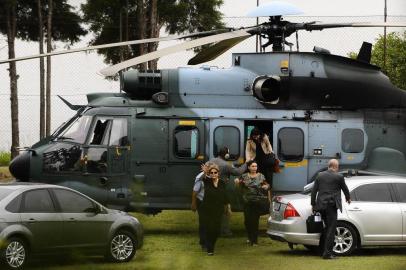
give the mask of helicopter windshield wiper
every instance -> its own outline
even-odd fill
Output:
[[[74,140],[74,138],[61,136],[62,137],[57,137],[53,140]]]

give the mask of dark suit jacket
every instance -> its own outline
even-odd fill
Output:
[[[316,211],[325,210],[328,204],[335,204],[336,208],[342,212],[341,189],[344,193],[346,200],[350,199],[349,191],[347,186],[342,175],[329,170],[319,173],[315,181],[312,189],[311,198],[311,204]],[[317,196],[317,202],[316,199],[316,194]]]

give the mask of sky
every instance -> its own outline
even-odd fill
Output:
[[[74,104],[86,104],[86,94],[94,92],[119,92],[119,82],[108,81],[96,73],[106,66],[102,58],[94,52],[57,56],[52,59],[52,114],[52,130],[56,128],[74,114],[55,95],[61,95]],[[342,0],[338,1],[316,0],[283,0],[301,8],[305,14],[297,16],[288,16],[284,18],[294,22],[316,21],[325,22],[348,22],[383,21],[384,5],[385,0]],[[29,60],[17,63],[19,97],[20,133],[21,146],[28,146],[38,140],[39,112],[39,67],[38,60]],[[374,42],[379,35],[383,34],[382,27],[372,29],[333,29],[299,34],[300,46],[301,51],[311,51],[314,46],[319,46],[330,50],[333,54],[346,55],[350,52],[358,50],[363,41]],[[0,134],[0,151],[9,149],[11,142],[8,66],[3,64],[0,68]],[[226,16],[224,20],[227,26],[236,27],[255,25],[255,18],[244,18],[245,14],[257,5],[257,0],[225,0],[220,10]],[[217,59],[204,64],[226,68],[231,65],[231,52],[250,52],[255,51],[255,39],[251,37]],[[164,57],[158,61],[158,68],[174,68],[187,65],[187,60],[193,56],[193,51],[187,51]],[[387,0],[389,20],[399,22],[406,22],[406,0]],[[39,44],[19,41],[16,46],[16,56],[21,56],[37,54]],[[0,59],[7,59],[7,41],[4,36],[0,36]],[[91,38],[90,34],[80,42],[71,46],[75,48],[86,46]],[[78,7],[84,0],[67,0],[72,5]],[[177,44],[177,42],[161,42],[160,48]],[[55,50],[64,50],[64,44],[55,43]],[[259,0],[261,5],[272,1]],[[295,42],[294,37],[290,37],[288,41]],[[387,31],[399,30],[391,28]],[[161,32],[161,36],[166,34]]]

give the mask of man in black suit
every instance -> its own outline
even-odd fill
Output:
[[[311,195],[311,203],[313,212],[317,211],[321,213],[325,226],[323,233],[325,237],[325,241],[323,249],[323,259],[332,259],[336,258],[333,254],[334,241],[337,222],[337,208],[342,212],[341,189],[344,193],[347,203],[351,203],[349,191],[347,186],[345,183],[344,178],[341,174],[337,173],[339,168],[339,162],[335,159],[331,159],[328,164],[328,171],[320,172],[315,180]],[[317,202],[316,199],[316,194],[317,196]]]

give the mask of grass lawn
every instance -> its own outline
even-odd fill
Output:
[[[352,269],[361,270],[406,270],[406,247],[400,248],[387,248],[383,249],[371,248],[362,250],[350,257],[343,257],[337,260],[324,260],[307,250],[302,246],[298,246],[293,250],[289,250],[287,244],[271,240],[265,235],[266,221],[265,216],[261,221],[260,227],[262,234],[259,240],[259,245],[255,247],[248,247],[245,243],[246,238],[243,226],[242,213],[233,213],[231,227],[235,235],[230,238],[220,238],[217,243],[214,256],[210,257],[199,249],[197,234],[197,215],[189,211],[165,211],[157,216],[147,216],[139,214],[133,214],[143,222],[145,230],[145,240],[144,247],[137,252],[137,257],[128,263],[120,264],[105,263],[102,258],[89,258],[79,257],[72,259],[55,259],[46,262],[38,260],[31,265],[29,269],[52,269],[56,270],[73,269],[77,270],[102,269],[122,270],[127,269],[254,269],[275,269],[279,270],[288,269],[307,269],[348,270]]]

